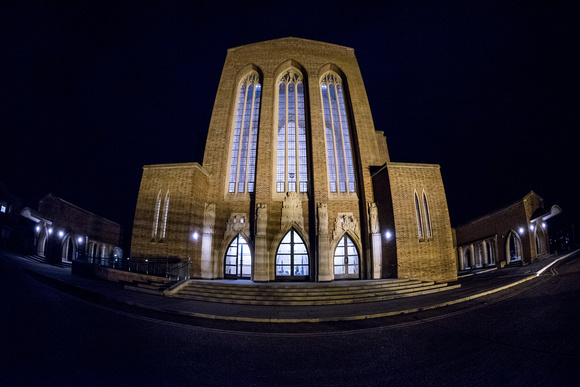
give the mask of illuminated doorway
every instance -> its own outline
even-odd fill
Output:
[[[284,281],[307,281],[309,278],[309,259],[307,249],[303,240],[297,232],[292,228],[284,237],[280,243],[276,255],[276,279]]]
[[[334,279],[356,279],[360,278],[359,261],[359,256],[356,247],[350,238],[345,234],[340,240],[334,252]]]
[[[521,253],[522,248],[521,247],[521,242],[518,236],[515,232],[511,231],[507,239],[507,243],[506,250],[507,255],[508,263],[521,261],[522,258]]]
[[[252,270],[252,257],[250,249],[246,241],[242,236],[238,234],[229,245],[226,253],[225,262],[224,277],[233,279],[242,278],[250,279]]]

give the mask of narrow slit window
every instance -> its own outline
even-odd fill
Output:
[[[425,192],[423,192],[423,198],[424,210],[425,220],[426,236],[428,237],[432,237],[432,232],[430,219],[430,215],[428,205],[428,203]]]
[[[420,239],[424,236],[423,231],[422,219],[420,205],[417,193],[416,192],[414,196],[415,200],[415,205],[417,221],[418,231],[418,235]]]

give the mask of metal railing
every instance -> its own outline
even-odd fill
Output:
[[[128,257],[129,258],[111,257],[78,257],[76,260],[92,264],[130,272],[162,277],[172,280],[178,280],[189,279],[189,270],[191,263],[191,259],[183,260],[176,257],[154,258]]]

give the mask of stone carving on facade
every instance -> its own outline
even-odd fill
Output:
[[[375,234],[379,233],[380,227],[379,229],[378,213],[378,209],[376,203],[372,202],[368,203],[369,219],[371,233]]]
[[[216,210],[216,205],[213,203],[205,203],[204,216],[204,228],[203,233],[206,234],[213,234],[213,231],[215,222]]]
[[[245,213],[232,213],[226,224],[226,235],[233,234],[237,234],[242,233],[249,236],[249,223],[248,218]]]
[[[257,205],[257,230],[256,235],[259,236],[264,236],[266,235],[267,225],[267,205],[263,203],[261,203]]]
[[[282,229],[289,224],[295,224],[302,228],[303,228],[303,223],[302,204],[299,195],[295,192],[288,192],[285,197],[283,203],[282,210],[281,223]]]
[[[335,221],[335,225],[333,233],[333,239],[337,240],[343,233],[348,232],[352,235],[360,239],[360,232],[359,225],[357,220],[352,213],[339,213]]]
[[[328,233],[328,221],[327,204],[322,203],[318,203],[317,205],[318,217],[318,231],[319,235],[327,235]]]

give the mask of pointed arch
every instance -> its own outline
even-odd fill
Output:
[[[276,82],[277,120],[275,170],[276,186],[275,191],[279,193],[288,192],[307,192],[308,186],[307,140],[306,113],[306,105],[305,101],[306,93],[305,77],[303,72],[295,66],[287,68],[281,72]]]
[[[517,262],[522,260],[522,246],[520,238],[517,232],[510,230],[506,238],[506,258],[508,263],[513,262]]]
[[[329,189],[331,193],[344,193],[355,192],[355,179],[349,120],[347,116],[347,110],[345,99],[348,98],[344,85],[344,81],[339,74],[331,69],[322,75],[320,82],[320,89],[323,113],[323,122],[325,133]]]
[[[233,135],[230,159],[230,171],[228,183],[228,192],[233,193],[254,192],[256,156],[257,152],[257,141],[259,122],[261,92],[262,88],[260,75],[254,67],[242,77],[238,85],[237,94],[237,106],[233,131]]]
[[[226,250],[224,260],[224,278],[230,278],[234,279],[241,278],[251,278],[253,269],[253,257],[252,250],[246,239],[241,234],[237,234],[230,242]]]
[[[344,233],[342,237],[339,240],[334,250],[333,258],[334,272],[334,279],[360,279],[360,255],[357,247],[350,234]]]
[[[275,274],[277,280],[305,281],[308,280],[310,273],[310,262],[307,245],[296,229],[293,226],[284,236],[277,247],[275,259]]]
[[[423,218],[420,204],[417,192],[415,190],[414,194],[415,210],[416,210],[417,226],[418,234],[419,238],[423,238],[424,237],[423,226],[422,218]]]

